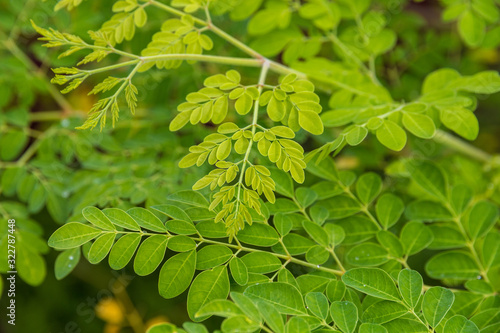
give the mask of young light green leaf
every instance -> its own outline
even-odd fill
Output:
[[[402,122],[405,128],[413,134],[418,137],[426,139],[430,139],[435,135],[436,129],[435,125],[433,121],[429,116],[422,114],[417,113],[405,112],[402,118]]]
[[[399,151],[403,149],[406,144],[407,139],[406,132],[397,124],[390,120],[385,120],[382,125],[382,126],[378,128],[376,132],[376,136],[380,143],[381,143],[388,148],[392,150]]]

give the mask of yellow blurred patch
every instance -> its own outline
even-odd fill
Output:
[[[124,319],[124,315],[122,310],[120,306],[117,301],[112,298],[107,298],[100,301],[95,308],[96,314],[99,318],[110,324],[118,324],[122,323]],[[112,332],[114,331],[109,331]]]

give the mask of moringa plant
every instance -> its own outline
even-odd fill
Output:
[[[53,219],[62,224],[47,241],[49,246],[60,251],[54,266],[57,280],[69,275],[83,256],[94,265],[107,258],[113,271],[130,266],[139,277],[158,272],[158,294],[167,300],[186,293],[189,320],[179,329],[172,322],[150,326],[148,333],[209,332],[201,322],[220,324],[221,332],[395,332],[500,332],[500,301],[499,158],[469,143],[479,136],[479,121],[474,112],[487,96],[500,92],[500,73],[479,65],[463,74],[441,63],[427,73],[413,75],[419,87],[401,95],[405,68],[413,64],[397,57],[420,37],[408,38],[398,20],[409,20],[414,3],[408,1],[290,0],[114,0],[112,17],[85,37],[39,26],[35,19],[30,22],[47,48],[65,48],[58,56],[72,61],[53,69],[52,84],[62,85],[63,95],[88,86],[88,95],[99,95],[84,121],[78,120],[76,135],[65,126],[50,127],[20,156],[27,144],[23,130],[8,128],[7,137],[21,143],[0,150],[3,195],[16,196],[35,214],[46,206]],[[452,31],[447,32],[468,48],[496,48],[499,44],[499,3],[492,0],[473,1],[444,1],[443,20],[458,20],[459,40]],[[174,85],[160,94],[169,101],[143,125],[147,150],[137,150],[136,119],[118,120],[125,109],[133,115],[141,109],[141,77],[167,70],[172,81],[181,80],[183,68],[194,68],[202,78],[192,78],[196,85],[180,98]],[[26,255],[37,255],[36,264],[25,263],[20,276],[33,286],[42,282],[46,267],[41,255],[48,251],[39,233],[30,231],[29,225],[20,225],[17,232],[26,237]],[[75,160],[82,175],[57,183],[56,172],[45,164],[62,156],[69,172]],[[60,0],[54,9],[77,12],[92,1]],[[369,152],[359,167],[345,167],[343,155],[362,154],[362,148]],[[19,207],[0,205],[2,216],[18,215]],[[116,171],[117,178],[95,172],[103,165]],[[182,178],[193,187],[179,191],[172,183]],[[92,143],[82,148],[79,136],[85,136]],[[129,151],[122,159],[112,156],[123,149]],[[75,199],[65,207],[63,195]],[[72,186],[66,191],[59,191],[61,183]],[[79,139],[63,140],[66,132]]]

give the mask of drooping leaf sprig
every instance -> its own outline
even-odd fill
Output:
[[[190,153],[180,161],[179,167],[201,166],[206,162],[217,167],[193,185],[193,189],[198,190],[209,186],[211,190],[220,189],[213,197],[210,209],[214,210],[220,205],[216,218],[216,223],[223,220],[231,238],[240,230],[244,228],[245,222],[252,225],[251,209],[262,216],[260,196],[264,195],[269,202],[275,203],[275,184],[267,167],[250,162],[253,151],[257,151],[260,156],[266,157],[280,169],[289,173],[296,182],[303,183],[305,176],[304,148],[293,140],[296,131],[303,129],[315,135],[323,133],[323,126],[319,114],[322,109],[312,83],[303,79],[298,79],[296,74],[289,74],[281,79],[278,86],[265,85],[269,63],[264,61],[259,81],[256,85],[241,85],[241,76],[236,70],[230,70],[225,75],[217,74],[207,78],[204,82],[205,88],[187,95],[187,102],[178,106],[179,113],[170,124],[170,130],[178,130],[189,122],[192,124],[212,122],[217,125],[224,121],[227,115],[230,101],[234,101],[234,108],[239,115],[244,116],[253,109],[252,123],[242,128],[231,122],[219,124],[217,132],[206,137],[203,142],[190,148]],[[267,115],[273,122],[281,122],[283,125],[266,128],[259,124],[259,109],[265,106]],[[230,158],[232,151],[243,158],[234,160]]]

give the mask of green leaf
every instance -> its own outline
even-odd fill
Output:
[[[342,277],[342,281],[348,286],[362,292],[375,297],[395,301],[400,301],[400,296],[393,280],[385,271],[377,268],[355,268],[346,272]]]
[[[82,213],[86,220],[88,221],[97,227],[106,230],[113,231],[111,230],[116,230],[112,223],[102,211],[95,207],[89,206],[90,207],[85,207],[82,211]]]
[[[406,144],[407,137],[405,131],[397,124],[390,120],[385,120],[382,125],[382,126],[377,129],[376,134],[378,141],[388,148],[395,151],[399,151],[403,149]]]
[[[273,332],[282,333],[284,332],[285,328],[282,316],[276,309],[275,307],[270,304],[266,302],[258,302],[257,306],[258,306],[260,313],[263,317],[267,325],[271,328]]]
[[[102,230],[80,223],[75,222],[71,222],[64,225],[55,231],[49,239],[48,242],[49,246],[58,249],[68,249],[78,247],[88,242],[96,237],[101,234]]]
[[[387,250],[377,244],[371,243],[362,243],[364,244],[359,244],[350,249],[346,256],[346,259],[350,264],[358,266],[377,266],[383,264],[389,260],[389,255]]]
[[[448,183],[444,173],[440,167],[428,161],[420,160],[411,160],[406,163],[406,167],[413,181],[417,184],[429,194],[441,200],[447,200],[448,196]]]
[[[263,274],[272,272],[277,270],[282,267],[281,261],[277,257],[270,253],[266,252],[251,252],[242,257],[241,259],[247,268],[249,273],[261,273]]]
[[[306,256],[306,261],[317,265],[321,265],[325,263],[329,258],[330,257],[330,253],[322,246],[319,245],[312,247],[307,251]]]
[[[229,293],[229,280],[226,266],[220,266],[211,270],[200,273],[194,280],[189,290],[187,300],[187,309],[189,317],[194,321],[201,321],[207,319],[207,317],[196,317],[195,314],[206,304],[216,299],[226,299]]]
[[[143,276],[150,274],[159,266],[164,257],[167,245],[168,238],[163,235],[154,235],[149,237],[141,244],[134,260],[134,270],[138,275]]]
[[[177,328],[174,325],[166,323],[162,323],[160,324],[156,324],[152,326],[148,329],[146,333],[175,333],[177,332]]]
[[[142,227],[149,230],[157,232],[166,232],[166,228],[160,220],[159,218],[149,211],[143,208],[135,207],[128,210],[127,213]]]
[[[361,210],[361,206],[357,201],[350,197],[346,195],[340,195],[335,197],[324,200],[318,202],[318,206],[319,205],[323,206],[328,209],[329,213],[329,219],[339,219],[347,217],[353,215]]]
[[[232,276],[236,283],[237,283],[242,286],[246,285],[248,282],[249,277],[248,276],[248,269],[245,264],[241,259],[237,257],[233,257],[230,262],[229,265],[231,273]]]
[[[448,209],[439,202],[424,200],[418,200],[409,204],[405,212],[406,217],[411,220],[424,221],[432,222],[435,221],[442,221],[453,220],[453,216]]]
[[[478,333],[480,332],[477,326],[473,322],[469,320],[465,317],[461,315],[456,315],[451,318],[447,320],[442,333],[457,333],[455,332],[464,333]]]
[[[377,302],[368,307],[364,312],[362,316],[362,321],[367,323],[382,324],[391,321],[404,315],[408,313],[408,309],[403,305],[397,302],[382,300],[384,301]]]
[[[405,303],[409,305],[412,309],[416,307],[419,301],[423,288],[423,280],[420,274],[416,271],[408,269],[404,269],[399,272],[398,279],[398,285],[402,296]]]
[[[346,291],[346,287],[344,283],[344,282],[337,280],[331,280],[328,284],[326,290],[326,294],[330,302],[339,301],[341,301],[344,297]]]
[[[265,301],[274,306],[277,310],[283,314],[296,315],[306,314],[306,311],[302,297],[296,288],[289,284],[277,282],[266,283],[249,286],[243,294],[256,300]]]
[[[161,296],[168,299],[176,297],[185,291],[191,283],[195,272],[196,260],[196,250],[177,254],[168,259],[162,267],[159,276],[158,289]]]
[[[480,45],[484,38],[486,28],[484,20],[479,16],[475,14],[472,10],[468,10],[460,17],[458,24],[458,30],[461,36],[468,46],[472,47],[476,47]]]
[[[347,333],[353,333],[356,328],[356,326],[358,319],[358,310],[356,306],[352,302],[346,301],[341,302],[337,301],[332,303],[330,309],[330,313],[335,324],[342,332]]]
[[[205,305],[196,313],[196,317],[205,317],[214,315],[227,318],[235,316],[244,315],[237,305],[225,299],[217,299],[210,302]]]
[[[294,192],[293,181],[289,174],[277,168],[270,168],[271,174],[271,178],[275,181],[276,187],[275,191],[280,194],[286,196],[290,198],[294,198]]]
[[[291,318],[287,323],[285,329],[287,333],[298,332],[306,332],[310,331],[310,327],[307,321],[304,319],[302,319],[306,317],[300,317],[294,316],[296,317],[291,317]]]
[[[399,318],[384,324],[383,325],[388,332],[394,332],[417,333],[428,333],[429,331],[428,327],[417,320],[413,319],[407,319]]]
[[[56,259],[54,268],[55,272],[55,276],[57,280],[60,280],[67,276],[76,266],[80,260],[81,254],[80,248],[74,248],[72,249],[66,250],[62,252],[58,255]]]
[[[397,237],[392,233],[388,231],[384,230],[379,230],[376,235],[376,237],[381,246],[385,248],[393,257],[400,258],[402,257],[404,253],[402,244],[401,243]]]
[[[432,257],[427,263],[425,267],[425,270],[430,277],[437,279],[470,279],[475,278],[480,275],[480,271],[473,259],[469,254],[457,251],[449,251],[440,253]]]
[[[359,333],[386,333],[388,332],[386,328],[380,325],[376,324],[367,323],[363,323],[359,328]]]
[[[231,298],[246,315],[251,319],[256,322],[261,322],[261,316],[256,306],[249,297],[245,296],[244,294],[235,292],[231,292],[230,297],[231,295]]]
[[[320,117],[317,112],[311,111],[299,111],[299,115],[298,119],[300,127],[314,135],[319,135],[323,133],[324,129],[322,121]]]
[[[191,222],[190,218],[189,217],[185,212],[185,211],[178,207],[173,205],[164,204],[162,205],[158,205],[151,207],[153,209],[165,215],[166,215],[172,219],[181,220],[189,222]]]
[[[433,328],[437,327],[446,314],[450,309],[454,301],[454,295],[452,291],[442,287],[438,286],[436,287],[432,287],[426,291],[423,298],[422,309],[423,315],[428,324]]]
[[[440,109],[440,119],[443,124],[448,128],[452,130],[459,135],[469,140],[475,140],[479,132],[479,126],[478,121],[476,117],[473,112],[465,108],[461,107],[451,107]]]
[[[361,201],[366,205],[370,203],[378,196],[382,189],[382,179],[377,174],[370,172],[371,173],[366,173],[361,176],[358,180],[356,184],[356,191],[357,195]]]
[[[304,208],[308,207],[316,200],[318,196],[314,190],[313,190],[309,188],[301,187],[297,189],[296,188],[295,195],[297,200],[300,206]]]
[[[200,270],[204,270],[212,268],[221,265],[227,261],[233,256],[233,252],[227,247],[223,245],[208,245],[199,250],[196,263],[196,269]]]
[[[286,236],[291,230],[293,226],[293,222],[284,214],[280,213],[278,213],[274,215],[274,226],[281,236]]]
[[[237,236],[238,240],[244,243],[252,245],[261,246],[271,246],[279,242],[279,236],[275,229],[266,224],[260,223],[253,223],[252,225],[246,226],[243,230],[239,231]]]
[[[88,261],[93,264],[96,264],[100,262],[104,259],[111,249],[113,245],[116,235],[115,233],[105,233],[97,238],[92,245],[88,254]]]
[[[368,130],[364,127],[360,126],[356,126],[350,130],[346,135],[346,140],[349,145],[354,146],[355,146],[361,143],[366,137],[368,133]]]
[[[322,320],[326,320],[328,316],[329,312],[329,305],[328,300],[324,294],[319,292],[309,292],[305,297],[305,302],[309,311]]]
[[[196,234],[197,230],[195,226],[192,222],[188,222],[183,220],[169,220],[166,222],[166,226],[169,231],[180,235],[189,235]]]
[[[467,217],[467,221],[466,223],[470,237],[474,239],[484,236],[495,224],[498,220],[499,215],[498,208],[496,205],[488,201],[480,201],[475,203]]]
[[[328,247],[329,243],[329,237],[325,230],[322,227],[315,223],[307,220],[302,221],[302,225],[311,238],[316,242],[321,245],[325,247]]]
[[[457,226],[453,223],[445,223],[439,224],[435,223],[428,226],[433,234],[433,239],[432,243],[427,247],[430,249],[447,249],[460,248],[466,246],[466,240],[463,234],[459,231]]]
[[[420,222],[408,222],[403,228],[401,232],[400,239],[403,245],[405,254],[408,255],[412,255],[417,253],[421,251],[431,244],[433,239],[433,235],[431,231],[427,226]]]
[[[345,231],[345,238],[342,244],[356,244],[365,241],[374,237],[378,229],[372,221],[366,217],[361,215],[357,215],[341,220],[336,223],[339,226]]]
[[[191,238],[183,235],[179,235],[171,238],[168,242],[168,248],[176,252],[186,252],[196,248],[196,244],[194,240]]]
[[[120,237],[113,247],[108,258],[109,264],[112,269],[119,270],[125,267],[129,263],[138,247],[141,239],[141,234],[135,233],[131,233]]]
[[[171,201],[185,204],[196,207],[205,208],[209,208],[209,203],[205,197],[200,193],[196,191],[188,190],[183,190],[185,191],[180,191],[172,194],[167,197],[168,200]]]
[[[139,226],[135,220],[128,214],[124,211],[120,209],[116,208],[107,208],[101,211],[113,224],[123,228],[131,230],[139,231],[141,230]]]
[[[499,263],[500,263],[500,233],[496,232],[490,232],[485,238],[483,243],[482,252],[482,257],[485,269],[487,269]]]
[[[434,136],[436,131],[436,127],[433,121],[429,116],[422,114],[417,113],[405,112],[402,118],[402,122],[405,128],[413,134],[418,137],[426,139],[430,139]]]

